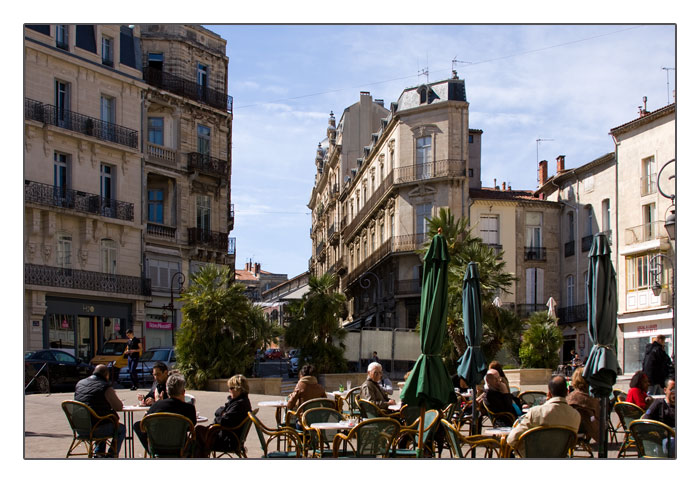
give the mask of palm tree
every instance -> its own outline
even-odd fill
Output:
[[[523,335],[523,341],[520,350],[520,355],[522,362],[522,367],[535,368],[549,368],[554,369],[557,367],[559,359],[559,350],[563,343],[563,337],[561,329],[557,326],[556,321],[550,317],[546,311],[532,313],[527,322],[530,325]]]

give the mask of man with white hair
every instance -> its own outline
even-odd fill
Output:
[[[367,372],[368,374],[366,381],[362,385],[360,391],[360,398],[367,400],[373,403],[381,409],[387,410],[389,406],[395,404],[394,400],[389,398],[383,390],[380,385],[383,373],[381,364],[377,362],[373,362],[369,364]]]

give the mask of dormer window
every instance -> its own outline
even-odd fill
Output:
[[[425,104],[427,101],[427,88],[428,87],[424,86],[419,89],[420,103],[421,104]]]

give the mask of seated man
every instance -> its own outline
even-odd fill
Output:
[[[383,410],[387,410],[389,406],[395,404],[395,401],[388,396],[380,386],[382,379],[383,372],[381,364],[377,362],[373,362],[368,365],[368,374],[367,378],[361,386],[359,398],[370,401]]]
[[[665,381],[664,388],[665,398],[655,400],[643,416],[643,419],[652,419],[663,423],[675,429],[676,423],[675,409],[676,401],[676,384],[674,379],[668,379]]]
[[[141,394],[137,395],[141,405],[150,406],[157,400],[168,398],[166,383],[169,374],[167,365],[160,361],[159,361],[154,364],[152,373],[154,378],[154,381],[150,391],[144,396]]]
[[[565,378],[561,376],[554,376],[550,381],[548,387],[547,401],[541,405],[532,407],[529,412],[520,421],[515,423],[512,430],[508,436],[507,441],[510,446],[515,448],[521,435],[528,430],[540,426],[566,426],[577,432],[579,428],[581,416],[578,411],[567,404],[566,399],[568,391]],[[520,453],[525,457],[525,452],[521,448]]]
[[[104,416],[109,414],[113,414],[117,415],[117,411],[122,410],[123,405],[116,393],[109,380],[110,372],[109,368],[105,365],[100,364],[95,367],[92,375],[79,381],[76,386],[74,400],[85,404],[97,413],[98,416]],[[96,436],[107,436],[114,434],[114,427],[112,422],[105,422],[98,427],[94,434]],[[117,456],[125,438],[126,430],[125,426],[119,422],[118,427]],[[95,449],[95,454],[104,453],[106,443],[101,443]],[[116,444],[113,440],[112,445]]]
[[[179,414],[188,418],[196,427],[197,421],[196,407],[192,404],[185,402],[185,379],[183,375],[178,373],[174,373],[169,376],[166,383],[168,398],[159,400],[154,403],[147,412],[146,415],[164,412]],[[147,438],[145,433],[141,431],[140,425],[141,421],[136,421],[133,426],[134,432],[138,437],[145,449],[147,449]]]
[[[494,413],[510,413],[514,416],[513,420],[517,419],[522,413],[519,401],[510,393],[505,385],[500,379],[500,375],[497,369],[489,369],[485,376],[486,387],[485,388],[483,402],[489,410]],[[510,420],[503,418],[496,418],[495,426],[509,426],[512,424]]]

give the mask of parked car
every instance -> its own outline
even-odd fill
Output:
[[[299,349],[290,349],[288,352],[288,356],[290,359],[293,358],[298,357],[299,353]]]
[[[257,362],[261,362],[265,361],[265,354],[263,350],[262,349],[258,349],[257,351],[256,349],[255,360]]]
[[[101,364],[108,365],[112,364],[115,368],[119,369],[125,367],[127,364],[127,357],[124,353],[129,339],[113,339],[104,343],[102,350],[98,352],[98,354],[91,359],[90,363],[94,366]]]
[[[290,358],[288,362],[288,374],[289,378],[297,376],[299,371],[299,357],[294,357]]]
[[[266,350],[264,355],[266,360],[277,360],[282,359],[284,358],[284,354],[280,351],[280,349],[271,348]]]
[[[64,351],[53,349],[48,349],[28,352],[25,355],[25,386],[32,381],[27,391],[44,393],[59,390],[74,391],[76,383],[80,380],[92,374],[95,367]],[[37,376],[33,381],[34,376]]]
[[[152,373],[154,364],[159,361],[165,363],[169,370],[175,369],[176,357],[174,348],[168,347],[158,347],[156,348],[151,348],[143,352],[137,367],[137,375],[140,384],[149,385],[153,383],[153,377]],[[122,367],[119,372],[117,382],[126,387],[130,387],[132,383],[130,375],[128,371],[128,367]]]

